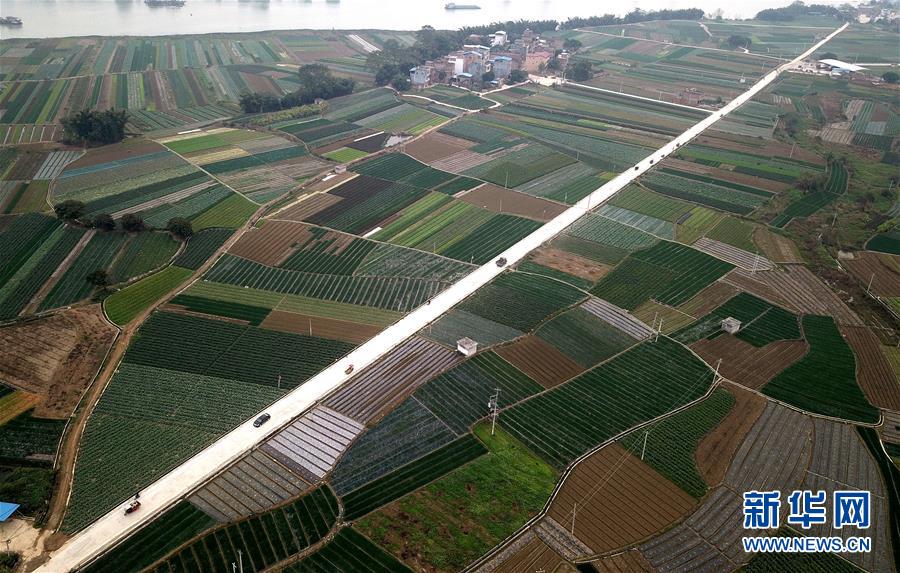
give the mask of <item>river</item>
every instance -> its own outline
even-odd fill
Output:
[[[145,36],[258,31],[280,29],[373,29],[414,30],[426,25],[453,30],[461,26],[519,19],[565,19],[571,16],[587,16],[608,13],[624,14],[639,6],[644,10],[699,7],[710,13],[721,7],[726,17],[751,17],[761,9],[786,5],[789,0],[753,0],[737,3],[720,0],[623,0],[615,3],[586,0],[455,0],[457,4],[478,4],[480,10],[444,10],[445,0],[344,0],[339,2],[322,0],[187,0],[185,7],[149,7],[141,0],[1,0],[0,16],[17,16],[25,22],[21,28],[0,27],[0,38],[24,37],[28,38],[103,35],[141,35]]]

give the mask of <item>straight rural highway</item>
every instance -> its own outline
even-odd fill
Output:
[[[125,515],[122,507],[116,508],[76,535],[51,555],[50,560],[35,571],[43,573],[65,573],[91,561],[203,484],[238,458],[346,382],[350,377],[344,371],[352,363],[355,375],[433,321],[545,242],[551,239],[593,208],[607,200],[667,156],[699,135],[720,119],[748,101],[774,81],[780,73],[793,67],[847,27],[845,23],[794,60],[780,66],[767,74],[745,92],[656,151],[610,181],[496,257],[506,259],[506,266],[499,267],[492,261],[478,268],[432,299],[431,304],[421,306],[297,388],[267,408],[272,420],[262,428],[254,428],[251,419],[239,426],[193,457],[143,490],[141,496],[142,508],[134,514]]]

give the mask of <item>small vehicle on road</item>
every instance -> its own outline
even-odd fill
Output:
[[[267,413],[262,413],[253,423],[254,427],[258,428],[270,420],[271,415]]]
[[[141,503],[136,500],[132,500],[125,508],[124,513],[127,515],[132,513],[136,511],[141,507]]]
[[[496,265],[499,267],[504,267],[507,263],[507,259],[503,257],[501,257],[496,260]]]
[[[345,370],[345,374],[348,375],[352,373],[354,369],[354,367],[351,363]]]

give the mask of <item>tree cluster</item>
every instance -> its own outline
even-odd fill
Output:
[[[657,11],[647,11],[636,9],[622,17],[611,14],[601,16],[583,17],[571,17],[565,22],[560,24],[560,29],[572,29],[584,27],[588,27],[635,23],[656,20],[701,20],[704,16],[703,10],[696,8],[688,9],[665,9]]]
[[[569,65],[566,74],[567,78],[576,81],[585,81],[589,80],[593,77],[592,66],[591,62],[586,60],[579,60]]]
[[[115,110],[111,109],[106,111],[83,110],[62,119],[64,141],[77,144],[84,143],[94,145],[101,145],[119,142],[125,137],[125,126],[128,120],[128,113],[124,110]]]
[[[730,35],[726,41],[726,45],[731,48],[742,48],[749,49],[751,45],[752,41],[750,37],[739,35]]]
[[[239,98],[239,104],[244,113],[259,113],[279,111],[285,109],[312,104],[318,99],[326,100],[352,93],[355,86],[355,81],[348,78],[336,78],[324,64],[308,64],[299,67],[298,72],[300,83],[300,89],[279,98],[271,94],[255,93],[243,93]]]
[[[767,21],[791,21],[798,17],[813,15],[823,15],[841,18],[843,13],[835,7],[821,4],[814,4],[806,5],[802,1],[798,0],[788,6],[780,8],[773,8],[762,10],[756,14],[755,19]]]
[[[149,229],[141,216],[135,213],[128,213],[124,215],[116,222],[109,213],[101,213],[92,217],[88,215],[85,203],[69,199],[54,205],[54,212],[60,220],[90,228],[94,228],[103,231],[113,231],[118,227],[127,232],[141,232]],[[190,220],[178,217],[169,220],[166,229],[179,239],[185,240],[194,234]]]

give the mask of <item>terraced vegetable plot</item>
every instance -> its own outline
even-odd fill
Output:
[[[65,420],[38,418],[33,416],[34,410],[23,413],[0,425],[0,459],[52,463],[55,459],[59,442],[66,424]],[[8,388],[3,385],[0,394],[0,402],[7,408],[0,408],[4,410],[4,415],[0,415],[3,419],[7,413],[6,409],[12,405],[4,402],[15,396],[17,392],[7,392]]]
[[[830,162],[829,167],[829,176],[822,190],[810,192],[802,195],[796,200],[791,202],[785,209],[771,220],[770,224],[776,227],[782,228],[795,218],[807,217],[834,201],[838,196],[846,191],[848,182],[849,174],[846,168],[840,162]]]
[[[206,229],[197,233],[190,238],[184,251],[173,261],[176,266],[196,270],[222,246],[233,233],[232,229]]]
[[[125,282],[159,268],[169,262],[177,252],[180,246],[168,233],[154,232],[152,233],[140,233],[129,238],[118,258],[110,270],[111,279],[113,283]]]
[[[804,335],[811,347],[806,356],[777,376],[762,389],[763,393],[809,411],[842,418],[867,422],[876,422],[880,412],[870,404],[855,381],[855,361],[852,351],[844,340],[831,317],[807,315],[802,318]],[[822,378],[821,372],[828,372],[828,377]]]
[[[39,311],[64,306],[77,302],[89,296],[97,287],[87,280],[90,274],[99,270],[106,271],[126,241],[126,235],[112,232],[101,232],[94,235],[71,265],[40,304]]]
[[[653,418],[703,395],[712,380],[712,373],[707,366],[678,344],[662,337],[656,342],[647,342],[582,375],[567,383],[503,412],[499,424],[557,468],[561,468],[590,448],[636,424]]]
[[[635,344],[636,340],[584,308],[577,307],[556,317],[542,325],[536,332],[537,336],[549,343],[568,356],[584,368],[589,368]]]
[[[641,183],[652,190],[665,195],[698,203],[729,212],[746,215],[751,212],[768,198],[767,194],[753,194],[722,186],[689,179],[658,171],[654,171],[642,178]]]
[[[633,253],[604,278],[589,292],[620,307],[632,310],[648,299],[652,299],[674,306],[687,301],[705,287],[729,271],[733,266],[718,259],[677,243],[660,242],[650,248]]]

